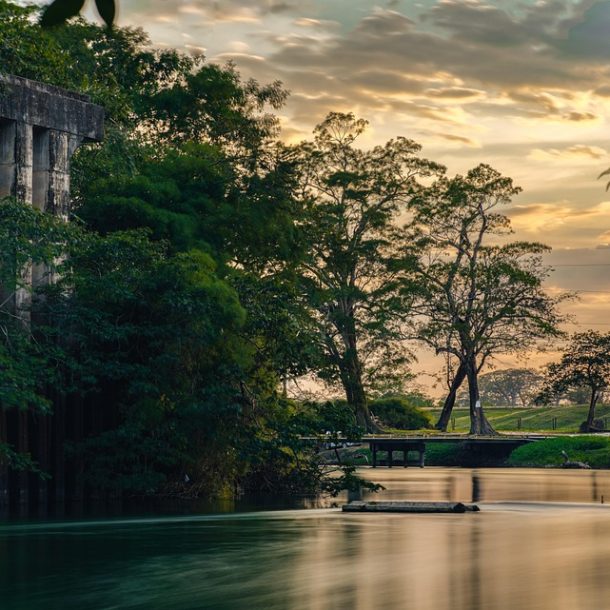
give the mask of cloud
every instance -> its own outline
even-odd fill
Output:
[[[299,17],[293,21],[293,24],[298,27],[307,28],[318,30],[336,30],[340,28],[340,24],[336,21],[328,20],[323,20],[311,18],[303,17]]]
[[[561,160],[571,163],[575,161],[583,161],[588,162],[592,159],[600,159],[608,156],[608,151],[598,146],[592,146],[581,144],[566,147],[561,149],[557,148],[542,149],[538,148],[532,149],[528,155],[527,159],[543,162]]]
[[[593,92],[595,95],[606,98],[610,96],[610,85],[604,85],[595,89]]]
[[[595,62],[607,62],[610,58],[610,39],[608,35],[610,28],[610,2],[606,0],[598,2],[580,2],[584,9],[582,13],[572,18],[569,22],[570,26],[565,39],[558,42],[557,47],[567,55]]]
[[[577,233],[582,241],[593,247],[601,243],[605,243],[607,233],[610,229],[610,201],[604,201],[588,207],[577,207],[566,201],[551,203],[538,203],[515,205],[508,212],[513,228],[517,231],[521,231],[533,234],[544,232],[544,241],[556,240],[561,243],[566,243],[566,238],[573,241]],[[604,230],[604,225],[609,228]]]
[[[588,121],[592,121],[597,119],[597,116],[595,114],[588,112],[579,112],[573,111],[566,114],[562,116],[569,121],[577,122]]]
[[[538,232],[543,228],[552,229],[565,224],[569,219],[574,217],[578,213],[566,202],[559,203],[542,203],[523,205],[517,205],[511,208],[508,214],[515,229],[530,232]]]
[[[454,87],[446,87],[448,88],[434,89],[426,89],[425,94],[434,98],[455,100],[478,99],[485,96],[485,92],[478,89]]]
[[[476,148],[480,148],[481,146],[480,142],[477,141],[470,138],[453,134],[439,133],[438,136],[444,139],[457,144],[462,144],[469,147]]]

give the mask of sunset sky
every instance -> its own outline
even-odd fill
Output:
[[[120,0],[119,24],[145,27],[155,45],[176,47],[204,55],[212,62],[234,61],[242,75],[264,82],[281,80],[292,95],[280,114],[286,141],[304,139],[329,110],[352,111],[371,122],[363,147],[403,134],[423,144],[423,155],[446,164],[450,173],[462,172],[483,161],[511,177],[525,190],[507,211],[512,218],[517,238],[544,241],[555,249],[548,262],[556,268],[548,288],[586,291],[571,309],[576,319],[568,330],[591,328],[610,331],[610,196],[596,176],[610,165],[610,1],[585,0],[423,0],[419,2],[392,0],[377,4],[360,0],[266,0]]]

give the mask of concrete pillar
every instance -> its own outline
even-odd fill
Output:
[[[54,130],[50,132],[49,146],[50,160],[49,172],[49,193],[47,205],[48,211],[61,218],[68,219],[70,204],[70,160],[73,154],[82,142],[82,138],[76,135]]]
[[[33,179],[33,125],[23,122],[17,122],[15,128],[15,155],[16,167],[14,193],[16,198],[25,203],[32,204]]]
[[[14,191],[15,197],[26,204],[32,205],[33,181],[33,126],[24,122],[17,122],[15,128],[15,155],[16,165]],[[23,287],[16,290],[14,303],[16,313],[25,324],[29,324],[30,320],[31,286],[32,282],[32,265],[27,265],[21,272],[20,282]]]
[[[50,155],[49,148],[50,130],[35,126],[34,125],[32,143],[33,147],[32,164],[32,203],[33,207],[41,211],[46,211],[48,203],[50,170]],[[47,266],[41,263],[34,263],[32,266],[32,289],[46,283],[47,279],[48,270]]]
[[[47,203],[49,192],[50,151],[49,150],[50,130],[35,126],[34,125],[33,130],[32,145],[33,149],[32,156],[32,205],[37,209],[43,211],[47,211]]]
[[[0,119],[0,198],[14,194],[15,176],[16,169],[15,156],[15,130],[16,126],[15,121]]]

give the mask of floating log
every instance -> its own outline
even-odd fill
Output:
[[[418,502],[398,501],[376,502],[353,501],[348,504],[343,505],[342,510],[345,512],[382,512],[405,513],[454,513],[477,512],[480,510],[478,506],[473,504],[467,505],[460,502]]]

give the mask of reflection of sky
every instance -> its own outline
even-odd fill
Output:
[[[484,160],[511,177],[525,189],[511,208],[518,239],[541,240],[558,249],[570,249],[569,259],[585,266],[591,261],[610,261],[610,249],[597,249],[610,241],[610,197],[595,177],[610,164],[610,0],[384,0],[376,4],[362,0],[121,0],[120,24],[145,27],[156,45],[176,46],[190,52],[203,52],[210,61],[234,60],[244,77],[254,77],[265,83],[279,78],[292,93],[280,115],[286,141],[304,139],[329,110],[353,111],[372,123],[361,143],[366,146],[401,134],[422,143],[424,154],[447,165],[449,172],[462,172]],[[609,289],[610,267],[582,267],[581,289]],[[585,321],[610,329],[607,303],[592,299],[591,294],[582,297],[591,306]],[[553,276],[559,286],[569,287],[565,274],[558,272]]]

